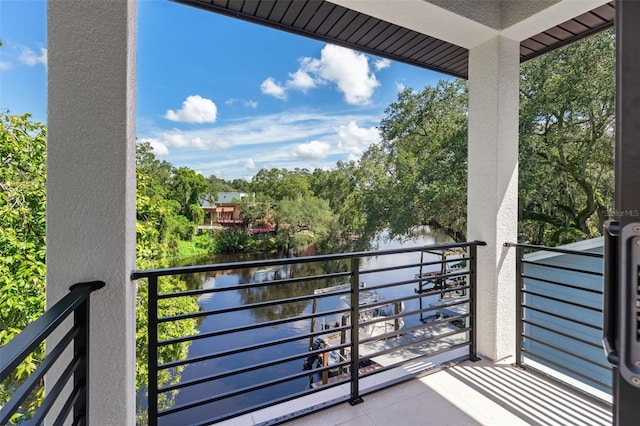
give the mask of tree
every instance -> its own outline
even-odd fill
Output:
[[[287,198],[278,202],[274,214],[276,224],[278,245],[286,251],[296,251],[306,247],[315,242],[321,241],[330,237],[335,237],[336,227],[335,217],[327,202],[316,197],[311,196],[292,199]]]
[[[382,141],[367,150],[360,161],[360,168],[364,182],[363,204],[366,215],[365,232],[370,235],[388,227],[391,236],[408,235],[415,225],[431,225],[441,229],[458,241],[464,239],[466,222],[467,130],[467,85],[463,80],[450,81],[440,81],[436,87],[427,87],[418,93],[408,88],[399,93],[398,100],[387,107],[380,126]]]
[[[169,192],[169,196],[180,203],[181,208],[180,213],[191,221],[196,225],[202,223],[204,213],[200,207],[200,201],[201,195],[205,193],[209,186],[204,177],[193,170],[186,167],[181,167],[173,170],[172,178]]]
[[[603,223],[608,218],[613,202],[614,84],[615,67],[614,58],[614,36],[612,31],[606,31],[522,65],[520,92],[520,232],[528,242],[556,245],[600,235]]]
[[[334,169],[330,170],[315,169],[310,177],[310,185],[315,196],[328,202],[330,208],[337,216],[338,225],[344,235],[359,234],[364,230],[365,218],[363,214],[363,193],[362,174],[356,162],[352,161],[346,163],[339,161]]]
[[[520,100],[520,166],[519,185],[520,233],[523,239],[533,243],[556,245],[600,235],[600,231],[612,208],[613,193],[614,35],[609,30],[527,62],[521,67]],[[447,81],[418,93],[408,89],[400,93],[397,100],[388,107],[380,127],[383,142],[372,146],[366,151],[359,163],[363,184],[363,208],[366,215],[365,233],[371,234],[388,227],[393,235],[407,235],[412,226],[426,224],[440,228],[457,240],[465,239],[466,216],[467,142],[467,103],[466,84],[461,81]]]
[[[45,304],[45,248],[46,188],[45,184],[46,168],[46,129],[43,124],[33,121],[29,114],[18,116],[0,112],[0,216],[2,220],[0,224],[0,346],[4,345],[44,312]],[[39,347],[18,367],[16,373],[0,384],[0,406],[9,398],[9,393],[35,369],[44,356],[43,347]],[[36,406],[42,394],[41,388],[25,402],[27,413]]]
[[[312,195],[309,185],[309,171],[302,169],[297,169],[293,172],[283,169],[276,169],[274,168],[269,170],[265,169],[261,169],[253,178],[250,186],[252,192],[255,192],[257,197],[271,201],[279,201],[285,199],[295,199]]]

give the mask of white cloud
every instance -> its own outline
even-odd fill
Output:
[[[341,125],[335,130],[337,131],[339,140],[338,147],[348,153],[350,159],[354,159],[358,157],[366,150],[369,145],[380,141],[380,137],[378,129],[375,127],[364,128],[357,125],[355,121],[351,121],[346,125]]]
[[[0,61],[0,71],[4,71],[8,70],[12,68],[12,63],[7,61]]]
[[[214,174],[220,178],[229,179],[247,177],[260,168],[286,168],[291,170],[297,167],[312,169],[317,168],[333,168],[337,160],[355,159],[371,143],[379,140],[375,126],[381,120],[381,113],[362,113],[345,110],[332,110],[316,111],[305,109],[297,111],[287,111],[266,115],[252,115],[241,118],[228,119],[218,124],[192,128],[167,130],[147,126],[139,136],[154,139],[168,147],[170,154],[168,161],[177,166],[184,166]],[[308,145],[311,140],[330,147],[329,151],[322,155],[323,145]]]
[[[187,132],[177,129],[163,131],[157,136],[157,139],[160,143],[171,146],[175,148],[195,148],[201,150],[215,150],[229,147],[230,146],[229,142],[221,138],[215,140],[208,137],[206,131],[201,133],[197,132]]]
[[[320,59],[303,60],[302,65],[307,72],[312,72],[316,74],[322,79],[336,84],[339,91],[343,92],[347,103],[355,105],[365,105],[370,104],[374,89],[380,85],[374,74],[370,72],[367,56],[352,50],[329,44],[322,49]]]
[[[274,97],[278,99],[284,100],[287,98],[286,89],[282,86],[275,82],[272,76],[263,81],[260,87],[263,94],[269,95]]]
[[[212,123],[216,121],[217,117],[217,108],[215,104],[212,100],[204,98],[198,95],[193,95],[187,97],[183,103],[182,108],[176,111],[172,110],[167,111],[164,117],[169,120],[178,122],[197,123]]]
[[[167,156],[169,155],[169,151],[166,145],[156,139],[152,138],[144,138],[146,139],[141,139],[142,142],[147,142],[151,145],[152,151],[155,155],[160,157]]]
[[[27,47],[23,47],[18,60],[24,64],[32,67],[39,64],[43,64],[46,68],[47,64],[47,50],[43,47],[40,48],[40,54],[38,54],[31,49]]]
[[[279,99],[287,99],[287,90],[295,90],[305,93],[321,85],[330,84],[335,84],[338,90],[343,93],[347,103],[354,105],[370,105],[374,91],[380,84],[377,80],[375,74],[371,72],[367,56],[350,49],[328,44],[322,49],[320,58],[304,57],[300,59],[300,66],[298,70],[289,74],[289,78],[284,85],[276,82],[272,76],[262,82],[261,87],[262,93],[273,96]],[[392,63],[386,59],[379,59],[373,65],[378,70],[389,67]]]
[[[301,69],[300,69],[293,73],[288,74],[290,78],[287,82],[287,87],[306,93],[308,92],[308,90],[316,87],[318,83],[309,73]]]
[[[406,85],[400,82],[396,82],[395,84],[398,91],[399,92],[403,91],[406,87]]]
[[[312,141],[308,143],[296,145],[293,149],[293,156],[303,159],[321,159],[326,157],[331,147],[328,143],[317,141]]]
[[[258,104],[258,102],[257,101],[249,100],[247,101],[245,101],[244,104],[245,107],[249,107],[254,109],[257,108]]]
[[[388,59],[378,59],[374,64],[375,69],[378,71],[382,70],[391,66],[391,61]]]

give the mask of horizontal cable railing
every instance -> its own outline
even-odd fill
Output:
[[[41,424],[46,417],[52,419],[52,424],[87,424],[89,365],[88,355],[89,335],[89,299],[92,292],[103,287],[105,283],[96,281],[71,285],[69,293],[8,343],[0,348],[0,382],[11,397],[7,403],[0,409],[0,425],[15,421],[21,424]],[[21,365],[69,317],[73,318],[73,323],[69,329],[60,330],[65,333],[47,353],[43,360],[25,380],[13,380],[14,376]],[[44,377],[54,366],[61,374],[48,383],[49,388],[40,405],[32,412],[26,412],[21,405],[43,386]],[[67,352],[71,354],[67,359],[62,355]],[[70,386],[70,392],[62,391]],[[55,406],[55,412],[50,411]]]
[[[612,386],[611,366],[606,360],[602,346],[603,282],[603,254],[597,250],[583,251],[524,244],[504,244],[516,248],[516,273],[517,277],[516,300],[516,365],[541,370],[547,374],[593,395],[590,389],[606,394],[611,394]],[[554,371],[562,374],[555,376]]]
[[[336,393],[331,403],[346,401],[356,405],[362,399],[361,380],[391,370],[402,372],[403,378],[394,373],[395,381],[407,379],[441,363],[464,359],[476,359],[475,333],[476,251],[482,241],[379,251],[229,263],[133,272],[133,279],[146,279],[148,287],[148,398],[147,411],[149,424],[210,424],[348,383],[349,394]],[[169,303],[185,298],[196,298],[199,311],[166,313]],[[181,321],[197,321],[197,333],[177,336],[172,326]],[[187,289],[175,290],[171,280],[177,277],[188,284]],[[188,355],[175,357],[175,347],[188,344]],[[372,257],[380,260],[377,267],[370,266]]]

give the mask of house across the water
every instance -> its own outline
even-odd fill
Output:
[[[200,229],[211,229],[223,227],[233,227],[242,224],[240,216],[240,205],[242,200],[248,197],[248,194],[240,192],[219,192],[217,195],[217,200],[213,203],[208,200],[201,200],[200,205],[204,212],[204,217],[203,224],[198,227]]]

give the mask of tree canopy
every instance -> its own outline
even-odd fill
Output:
[[[539,59],[526,62],[522,66],[520,89],[520,231],[525,239],[534,243],[559,244],[600,235],[603,222],[609,217],[613,202],[613,133],[615,108],[614,99],[615,87],[614,36],[612,31],[607,31],[562,49],[551,52]]]

